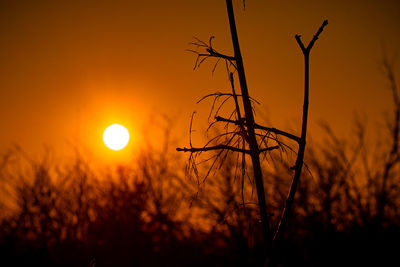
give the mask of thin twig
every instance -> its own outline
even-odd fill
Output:
[[[240,149],[236,147],[224,145],[215,145],[217,146],[203,147],[197,147],[185,148],[187,147],[180,148],[176,148],[177,151],[190,152],[194,153],[195,152],[201,152],[215,150],[228,150],[232,151],[245,153],[250,154],[251,152],[250,150],[246,149]],[[280,147],[278,146],[271,146],[273,147],[262,148],[264,149],[259,149],[259,151],[260,153],[272,150],[277,149]]]
[[[255,123],[254,127],[257,129],[268,131],[270,131],[270,132],[284,136],[297,142],[297,144],[300,140],[300,138],[294,135],[289,133],[272,127],[268,127],[262,126],[256,123]],[[217,116],[214,118],[218,121],[220,121],[232,123],[238,125],[240,125],[241,122],[237,120],[232,120],[228,119],[218,116]]]

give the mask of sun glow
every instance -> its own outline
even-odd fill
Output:
[[[103,134],[103,140],[105,145],[110,149],[116,151],[122,150],[125,146],[126,147],[129,141],[130,137],[128,130],[123,126],[119,124],[112,124],[106,128]]]

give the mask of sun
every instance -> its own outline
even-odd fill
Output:
[[[116,151],[122,150],[123,148],[127,146],[128,143],[130,138],[129,131],[123,126],[119,124],[112,124],[106,128],[103,134],[103,140],[105,145],[110,149]]]

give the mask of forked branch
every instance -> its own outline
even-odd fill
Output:
[[[294,178],[293,179],[289,193],[287,198],[285,207],[279,224],[274,236],[274,241],[277,241],[283,233],[289,217],[291,213],[292,208],[298,184],[301,174],[304,159],[304,155],[306,142],[307,124],[308,116],[309,94],[309,55],[312,48],[314,44],[325,27],[329,21],[325,20],[312,39],[309,44],[305,47],[301,40],[301,36],[296,34],[295,38],[299,45],[301,49],[304,56],[305,68],[305,77],[304,100],[303,106],[302,125],[301,136],[299,142],[299,147],[296,161]]]
[[[324,21],[320,27],[317,32],[307,46],[306,48],[301,40],[301,35],[295,35],[295,38],[299,45],[304,55],[305,54],[309,54],[314,44],[323,30],[327,25],[328,24],[328,20],[324,20]]]

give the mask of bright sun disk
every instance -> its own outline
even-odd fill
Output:
[[[103,140],[105,145],[112,150],[118,151],[119,150],[123,149],[128,143],[130,138],[128,130],[123,126],[119,124],[112,124],[106,128],[103,134]]]

